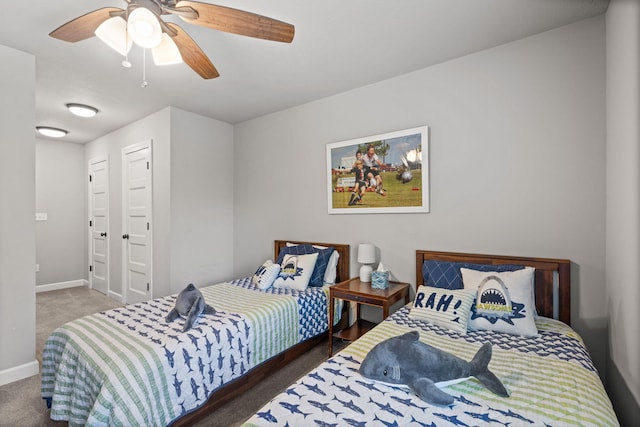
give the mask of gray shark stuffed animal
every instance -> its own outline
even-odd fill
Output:
[[[180,317],[185,318],[185,323],[183,328],[183,332],[192,328],[198,316],[202,314],[216,314],[216,309],[206,304],[202,293],[191,283],[177,295],[175,306],[166,317],[166,322],[171,322]]]
[[[372,348],[363,361],[359,369],[360,374],[367,378],[393,384],[403,384],[409,386],[417,396],[426,402],[437,405],[449,405],[454,402],[454,398],[437,387],[435,383],[467,378],[472,376],[476,378],[488,389],[499,396],[508,397],[508,393],[503,384],[488,368],[492,353],[491,343],[485,343],[478,351],[471,361],[467,362],[456,356],[421,342],[417,330],[405,334],[382,341]]]

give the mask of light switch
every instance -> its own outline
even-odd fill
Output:
[[[47,219],[47,213],[36,213],[35,216],[35,220],[38,221],[46,221]]]

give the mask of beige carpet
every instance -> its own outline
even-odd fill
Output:
[[[277,372],[248,392],[225,405],[195,425],[197,426],[239,426],[273,397],[297,379],[326,359],[327,343],[321,343],[301,357]],[[36,297],[36,358],[41,364],[42,350],[47,337],[53,330],[64,323],[89,314],[117,307],[119,303],[96,291],[81,287],[40,293]],[[50,421],[45,402],[40,398],[40,375],[32,377],[0,387],[0,427],[11,426],[30,427],[63,426],[67,423]],[[338,351],[345,344],[337,342]]]
[[[59,326],[67,322],[86,315],[116,307],[122,305],[96,291],[81,287],[65,289],[40,293],[36,294],[36,358],[41,365],[44,343],[51,332]],[[44,401],[40,396],[40,376],[38,375],[0,387],[0,426],[63,426],[68,423],[51,421]]]

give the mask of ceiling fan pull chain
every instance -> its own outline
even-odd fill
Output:
[[[148,86],[148,82],[146,80],[146,48],[143,48],[143,77],[141,85],[142,88],[146,88]]]
[[[131,68],[132,64],[131,63],[128,59],[128,50],[126,50],[124,59],[122,62],[123,67],[127,68]],[[128,40],[129,36],[128,31],[126,24],[125,25],[125,46],[128,46]],[[127,21],[128,17],[128,8],[125,12],[125,22]]]

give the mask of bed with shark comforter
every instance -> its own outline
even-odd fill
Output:
[[[416,251],[417,291],[415,301],[401,308],[366,334],[287,388],[246,421],[244,427],[271,426],[426,426],[435,427],[492,425],[504,426],[619,426],[609,399],[581,337],[570,327],[570,262],[566,260],[497,256],[425,251]],[[489,368],[501,381],[510,396],[503,397],[491,392],[472,376],[449,384],[437,384],[441,390],[453,397],[453,403],[444,405],[428,403],[403,384],[377,381],[361,375],[364,360],[380,342],[417,330],[421,342],[450,353],[469,362],[484,343],[491,343],[492,350]],[[404,370],[401,348],[397,362],[390,362],[384,373]],[[490,309],[500,309],[499,315],[491,314]]]
[[[124,306],[84,317],[63,325],[54,331],[44,344],[41,382],[42,395],[51,409],[51,419],[68,421],[70,425],[112,426],[164,426],[174,422],[183,423],[199,408],[211,409],[217,406],[213,400],[242,392],[247,377],[259,372],[264,377],[264,370],[275,370],[291,358],[282,356],[292,349],[320,339],[328,327],[327,286],[309,287],[299,290],[269,287],[262,290],[251,277],[241,279],[200,288],[206,303],[215,308],[215,314],[201,315],[191,329],[183,331],[183,321],[167,322],[165,318],[175,305],[176,295]],[[340,253],[336,273],[338,281],[348,272],[349,245],[325,245]],[[285,241],[276,241],[276,259],[285,246]],[[234,386],[241,377],[240,388]]]

